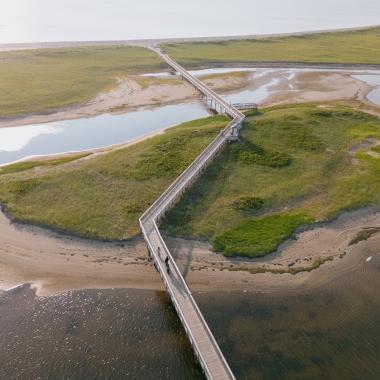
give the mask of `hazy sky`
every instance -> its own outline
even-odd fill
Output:
[[[231,35],[276,33],[380,24],[380,0],[214,0],[59,0],[0,0],[0,43],[17,42],[126,39]]]

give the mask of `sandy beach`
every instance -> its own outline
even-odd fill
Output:
[[[332,222],[319,225],[312,229],[298,233],[295,238],[286,242],[274,253],[266,257],[250,260],[239,258],[226,258],[211,251],[210,246],[206,243],[169,238],[168,244],[178,264],[191,288],[196,291],[229,290],[257,291],[266,292],[300,288],[315,287],[343,273],[355,270],[370,257],[379,254],[380,232],[380,213],[372,209],[364,209],[355,212],[345,213]],[[29,283],[35,288],[38,295],[45,295],[83,288],[131,288],[164,290],[159,276],[148,257],[145,244],[141,239],[131,242],[118,242],[112,243],[98,242],[66,236],[37,227],[33,227],[11,222],[2,212],[0,218],[0,290],[6,290],[23,283]],[[378,229],[368,239],[352,244],[359,232],[369,228]],[[291,268],[305,268],[303,272],[296,274],[278,274],[269,272],[281,269],[286,271]],[[329,259],[317,269],[307,272],[314,261],[323,258]],[[269,271],[266,273],[254,273],[258,267]]]

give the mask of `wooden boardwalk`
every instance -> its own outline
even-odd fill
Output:
[[[245,117],[241,112],[229,104],[199,80],[189,74],[186,70],[160,51],[155,50],[176,72],[198,89],[214,106],[219,112],[228,114],[233,120],[218,135],[210,144],[191,164],[140,218],[140,226],[148,246],[148,249],[158,271],[159,272],[191,343],[195,353],[208,379],[235,379],[233,374],[203,316],[198,307],[185,281],[159,231],[157,224],[163,216],[180,198],[186,189],[191,186],[204,169],[220,151],[228,141],[238,138],[240,126]],[[170,259],[168,265],[170,269],[169,274],[165,262],[166,258]]]

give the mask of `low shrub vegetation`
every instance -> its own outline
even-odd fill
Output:
[[[301,214],[285,214],[275,214],[246,221],[216,237],[213,241],[213,249],[218,252],[222,252],[227,256],[241,256],[256,257],[263,256],[276,250],[280,243],[289,238],[299,226],[311,223],[313,219],[307,215]]]
[[[14,219],[48,227],[85,237],[109,240],[120,240],[131,239],[139,234],[138,218],[168,186],[194,159],[229,121],[228,117],[216,116],[185,123],[137,144],[116,151],[79,161],[73,165],[60,165],[70,158],[42,162],[38,162],[39,170],[33,170],[37,162],[29,166],[21,163],[8,167],[8,173],[0,176],[0,200]]]
[[[244,196],[234,201],[233,205],[236,210],[243,211],[255,211],[259,210],[263,207],[264,203],[264,201],[262,198],[249,196]]]
[[[0,52],[0,118],[17,117],[30,114],[52,112],[58,109],[84,103],[95,97],[98,93],[113,87],[117,84],[117,77],[125,75],[157,70],[166,67],[163,61],[153,52],[142,47],[114,46],[92,46],[88,47],[78,47],[24,50]]]
[[[299,225],[307,224],[314,220],[326,220],[345,210],[355,209],[368,205],[380,205],[380,159],[365,152],[357,152],[353,161],[350,148],[370,138],[380,138],[380,122],[377,117],[345,107],[332,107],[325,109],[311,105],[289,105],[262,109],[261,114],[247,118],[246,124],[242,130],[241,142],[228,145],[226,149],[213,163],[195,185],[167,215],[161,226],[167,234],[184,238],[205,240],[213,243],[214,249],[226,255],[259,256],[276,249],[279,243],[290,236]],[[265,200],[264,204],[255,198]]]
[[[272,168],[288,166],[291,162],[291,156],[285,153],[278,152],[264,149],[256,145],[243,140],[243,142],[236,144],[232,147],[231,152],[232,156],[235,160],[245,164],[255,164],[272,167]]]
[[[0,168],[0,175],[10,174],[29,170],[38,167],[44,167],[42,166],[48,167],[60,165],[74,161],[88,156],[92,153],[82,153],[80,154],[72,155],[55,159],[51,159],[40,161],[28,161],[20,162],[1,167]]]

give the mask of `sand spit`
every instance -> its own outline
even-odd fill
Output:
[[[344,214],[335,221],[317,226],[310,230],[298,233],[295,240],[286,241],[278,251],[264,258],[251,260],[240,258],[229,259],[212,252],[206,243],[168,238],[169,246],[192,289],[198,291],[226,290],[267,291],[305,287],[315,287],[343,273],[357,269],[367,258],[378,254],[380,243],[380,233],[372,233],[363,240],[350,244],[363,229],[380,227],[380,213],[370,208],[358,211]],[[38,295],[45,295],[77,289],[94,288],[131,288],[164,290],[159,276],[148,258],[144,241],[105,243],[65,236],[39,228],[10,222],[6,216],[0,213],[0,290],[6,290],[24,283],[29,283],[36,288]],[[295,274],[254,273],[259,267],[268,270],[288,270],[292,268],[307,268],[321,258],[331,258],[314,271]]]
[[[117,114],[135,111],[140,109],[179,103],[196,100],[200,97],[198,93],[191,85],[184,81],[180,80],[174,75],[168,75],[165,79],[152,77],[130,76],[117,78],[115,86],[111,89],[100,94],[86,104],[77,106],[47,114],[40,114],[30,115],[21,118],[7,119],[0,120],[0,128],[47,123],[68,120],[93,117],[108,113],[113,113]],[[236,73],[230,76],[222,75],[214,75],[207,79],[206,77],[206,83],[212,86],[216,90],[225,90],[238,89],[244,86],[248,79],[248,73],[237,76]]]

